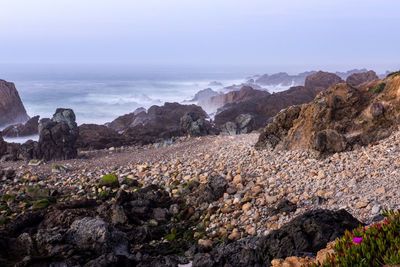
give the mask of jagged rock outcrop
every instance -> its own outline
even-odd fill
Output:
[[[108,124],[108,127],[122,134],[126,141],[131,144],[148,144],[178,136],[182,136],[190,133],[186,131],[192,131],[192,133],[202,135],[206,133],[212,133],[211,125],[205,121],[207,115],[202,108],[196,105],[183,105],[176,103],[166,103],[162,106],[153,106],[149,108],[147,112],[142,112],[136,115],[132,113],[120,117]],[[181,124],[181,118],[190,113],[191,114],[196,114],[197,122],[192,125],[193,121],[187,124]],[[182,126],[189,127],[184,129]]]
[[[368,70],[364,68],[362,69],[353,69],[348,71],[342,72],[335,72],[335,74],[344,80],[346,80],[349,76],[353,74],[367,72]]]
[[[211,125],[210,122],[207,121],[201,116],[202,115],[192,111],[184,115],[180,120],[180,125],[185,133],[191,136],[202,136],[214,133],[215,134]]]
[[[344,83],[333,86],[317,95],[313,102],[296,108],[291,107],[278,114],[274,119],[273,123],[266,125],[255,147],[262,148],[268,146],[279,149],[313,149],[321,153],[333,153],[353,149],[354,147],[367,145],[389,136],[394,129],[400,124],[400,76],[393,75],[383,80],[377,80],[362,84],[357,87]]]
[[[89,124],[83,124],[79,126],[79,136],[76,142],[76,147],[79,149],[101,149],[113,147],[120,147],[127,144],[127,142],[124,137],[124,136],[112,129],[103,125]]]
[[[9,126],[2,131],[1,133],[3,137],[25,137],[29,136],[36,135],[38,134],[39,118],[39,116],[35,116],[30,119],[24,124],[18,124]]]
[[[225,123],[234,121],[236,117],[242,114],[249,114],[253,116],[255,121],[255,130],[264,127],[267,122],[281,110],[293,105],[298,105],[312,101],[317,94],[325,89],[330,85],[338,83],[343,81],[337,76],[335,74],[323,72],[318,72],[307,77],[307,86],[300,86],[292,87],[285,91],[267,95],[263,97],[254,97],[242,102],[234,104],[228,104],[221,108],[215,117],[215,123],[217,127],[221,128]]]
[[[26,122],[29,118],[23,105],[17,90],[15,87],[14,83],[8,82],[4,80],[0,80],[0,127],[2,127],[11,124]]]
[[[376,79],[378,79],[378,77],[374,71],[370,70],[371,71],[359,73],[355,73],[351,75],[346,79],[346,83],[351,84],[349,85],[355,86],[359,85],[363,83],[372,81]]]
[[[39,123],[39,142],[38,142],[41,158],[48,160],[63,160],[75,158],[77,155],[75,144],[79,134],[79,130],[76,122],[76,118],[73,110],[58,108],[52,118],[53,119],[41,119]]]
[[[215,96],[219,96],[217,95],[221,94],[215,91],[210,88],[206,88],[206,89],[201,90],[196,93],[192,99],[187,101],[188,102],[197,102],[201,100],[208,99]]]
[[[198,103],[208,114],[216,112],[218,108],[222,107],[227,104],[231,104],[244,102],[256,98],[261,98],[271,94],[265,91],[256,90],[249,86],[244,86],[238,91],[234,91],[209,98],[201,99]]]
[[[314,71],[308,71],[310,72],[306,72],[300,73],[296,75],[290,75],[284,72],[276,73],[271,75],[265,74],[256,79],[255,82],[263,85],[270,86],[278,86],[276,85],[285,86],[293,86],[304,85],[306,77],[316,72]]]
[[[250,114],[241,114],[233,121],[235,122],[227,122],[221,126],[221,134],[226,135],[244,134],[249,133],[254,130],[256,130],[254,117]]]

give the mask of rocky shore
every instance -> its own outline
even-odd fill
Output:
[[[197,241],[206,251],[221,244],[221,240],[238,240],[255,236],[265,236],[278,229],[295,217],[311,210],[323,209],[336,210],[345,209],[361,222],[368,223],[378,219],[382,208],[399,208],[399,195],[398,154],[400,150],[400,133],[396,132],[391,137],[359,150],[334,154],[328,158],[319,159],[306,150],[287,151],[255,150],[254,145],[257,140],[258,134],[230,136],[210,136],[194,138],[181,138],[177,143],[164,147],[151,146],[114,148],[89,152],[80,152],[79,159],[44,163],[34,167],[22,162],[6,162],[0,164],[3,170],[11,169],[16,171],[5,171],[2,176],[1,197],[1,221],[11,220],[38,208],[37,200],[48,199],[50,208],[61,203],[86,199],[93,201],[108,199],[114,199],[121,190],[128,193],[150,186],[161,187],[172,201],[184,201],[186,208],[191,207],[196,214],[196,225],[192,234],[201,237]],[[115,174],[118,180],[115,187],[98,186],[104,174]],[[162,242],[169,242],[167,238],[161,238]],[[192,260],[189,255],[185,260]]]

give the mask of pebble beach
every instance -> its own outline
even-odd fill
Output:
[[[14,178],[3,178],[0,189],[2,206],[1,215],[11,219],[32,209],[31,203],[25,200],[30,187],[43,189],[50,194],[57,195],[57,202],[86,198],[97,198],[99,192],[107,188],[97,188],[98,181],[104,174],[115,174],[118,178],[122,189],[128,191],[136,190],[123,182],[127,179],[134,179],[144,186],[155,184],[162,186],[173,197],[178,197],[187,193],[188,187],[192,182],[207,183],[210,176],[220,176],[228,181],[229,186],[222,198],[209,204],[203,204],[195,209],[214,211],[203,214],[201,219],[205,222],[207,235],[211,238],[220,235],[225,235],[231,239],[240,239],[246,236],[267,234],[305,211],[316,209],[345,209],[362,222],[369,223],[384,209],[397,209],[400,203],[400,177],[399,173],[400,133],[396,132],[392,136],[373,145],[349,152],[337,153],[325,158],[318,158],[309,151],[273,151],[269,149],[259,151],[253,148],[258,137],[257,133],[233,136],[211,136],[192,138],[181,138],[179,142],[165,146],[155,145],[140,147],[125,147],[94,151],[81,151],[79,155],[80,159],[44,163],[34,166],[21,162],[13,162],[1,163],[1,167],[14,169],[16,173]],[[298,207],[294,212],[285,212],[271,215],[271,210],[283,200],[287,200]]]

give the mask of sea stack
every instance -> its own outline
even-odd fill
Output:
[[[8,82],[4,80],[0,80],[0,128],[8,125],[17,123],[26,122],[29,118],[23,105],[17,90],[14,83]]]

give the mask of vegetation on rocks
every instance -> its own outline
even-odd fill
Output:
[[[355,228],[352,232],[346,231],[345,236],[337,240],[334,249],[335,253],[331,255],[327,255],[327,259],[321,266],[376,266],[400,264],[400,210],[396,212],[392,211],[388,212],[384,212],[385,219],[381,222],[377,222],[370,226]]]
[[[400,75],[400,71],[396,71],[398,72],[393,72],[388,74],[387,77],[394,77]]]
[[[373,91],[373,93],[378,93],[382,92],[386,85],[386,83],[382,82],[378,84]]]
[[[116,175],[112,174],[107,174],[109,175],[105,175],[100,179],[99,186],[100,187],[106,186],[107,187],[118,187],[119,185],[118,179]]]

